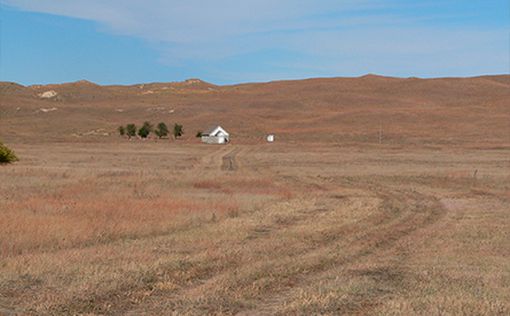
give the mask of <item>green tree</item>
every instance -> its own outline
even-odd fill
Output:
[[[198,138],[202,137],[202,133],[204,132],[201,131],[197,131],[196,136]]]
[[[169,131],[167,125],[163,122],[162,122],[158,124],[156,130],[153,132],[160,138],[168,136]]]
[[[181,137],[184,133],[183,129],[183,125],[181,125],[177,123],[175,123],[173,131],[173,135],[175,139],[176,138]]]
[[[124,136],[126,133],[126,128],[124,126],[120,126],[118,127],[118,131],[120,135],[120,136]]]
[[[134,124],[128,124],[126,127],[126,133],[129,138],[136,136],[137,130],[136,125]]]
[[[138,131],[138,135],[142,138],[147,138],[151,132],[152,132],[153,128],[152,124],[150,122],[146,121],[143,125]]]
[[[6,146],[0,142],[0,164],[8,163],[12,163],[13,162],[18,161],[18,159],[14,152]]]

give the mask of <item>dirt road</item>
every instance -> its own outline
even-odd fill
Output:
[[[241,148],[239,147],[233,147],[228,153],[222,156],[222,164],[221,169],[227,171],[235,171],[238,169],[238,165],[236,157],[239,152],[240,152]]]

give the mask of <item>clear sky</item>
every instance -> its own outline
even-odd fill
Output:
[[[188,78],[198,78],[218,84],[316,77],[357,76],[369,73],[392,76],[411,77],[472,76],[486,74],[508,74],[510,70],[510,0],[268,0],[60,0],[0,0],[0,80],[29,84],[69,82],[84,79],[102,84],[179,81]]]

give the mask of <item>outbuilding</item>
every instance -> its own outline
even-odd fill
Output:
[[[202,142],[210,144],[224,144],[229,143],[229,133],[219,125],[216,125],[203,132],[202,131],[201,138]]]

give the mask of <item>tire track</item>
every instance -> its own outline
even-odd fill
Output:
[[[283,313],[282,308],[298,296],[296,290],[318,282],[333,273],[345,273],[337,271],[348,271],[356,281],[356,275],[366,276],[388,284],[389,291],[395,291],[403,281],[403,262],[396,262],[379,270],[361,270],[352,268],[359,262],[376,263],[378,256],[389,250],[397,251],[399,260],[405,260],[406,255],[400,250],[394,250],[402,239],[439,221],[445,212],[440,203],[433,197],[410,190],[396,190],[373,184],[360,182],[350,183],[346,186],[359,189],[379,198],[383,201],[374,214],[360,221],[340,227],[330,226],[331,230],[327,234],[316,241],[317,247],[303,249],[290,255],[298,262],[303,256],[322,257],[319,262],[312,261],[300,269],[278,277],[275,281],[281,284],[269,289],[255,298],[257,309],[251,310],[230,310],[241,315],[271,315]],[[338,198],[342,193],[338,186],[342,183],[325,183],[313,177],[294,177],[291,182],[301,182],[304,187],[314,187],[320,185],[321,189],[309,195],[321,203],[315,208],[303,208],[297,203],[293,212],[288,214],[283,220],[265,222],[254,228],[246,240],[239,240],[239,252],[259,243],[263,243],[284,233],[293,226],[306,220],[320,212],[334,212],[338,205]],[[238,269],[243,270],[244,262],[240,265],[227,265],[218,270],[205,272],[196,283],[191,284],[166,299],[171,310],[175,311],[191,297],[199,297],[201,293],[206,293],[208,288],[214,288],[215,284]],[[377,291],[342,298],[341,309],[336,311],[340,314],[366,314],[377,307],[383,297],[392,292]],[[236,146],[227,146],[208,155],[205,161],[209,167],[212,163],[218,167],[207,170],[232,172],[239,169],[238,158],[250,149]],[[225,290],[224,295],[229,296],[244,292],[245,288],[252,287],[250,282]],[[352,240],[347,252],[339,252],[336,246],[346,240]],[[144,308],[131,311],[136,313]],[[278,270],[278,264],[273,267]]]
[[[241,150],[241,148],[236,146],[226,154],[221,157],[222,161],[221,168],[221,170],[226,171],[237,171],[239,167],[238,164],[237,159],[236,157]]]
[[[423,229],[439,221],[447,213],[440,203],[433,197],[416,193],[399,195],[379,192],[378,194],[384,196],[385,202],[380,206],[382,212],[388,209],[393,213],[381,218],[372,218],[374,227],[366,233],[356,236],[352,246],[356,251],[346,256],[339,254],[333,254],[314,267],[310,267],[306,275],[296,275],[296,280],[292,281],[292,286],[278,293],[266,293],[270,295],[256,304],[262,308],[242,312],[237,315],[272,315],[279,314],[282,307],[286,305],[296,293],[293,292],[293,288],[301,288],[325,278],[326,275],[334,270],[345,268],[357,262],[375,260],[377,255],[396,246],[399,240],[411,235],[419,229]],[[377,306],[378,300],[389,293],[381,292],[375,294],[370,292],[366,297],[360,296],[348,298],[342,303],[343,309],[336,311],[340,314],[365,314]],[[402,260],[406,255],[401,253],[400,260],[392,266],[386,268],[384,275],[402,275]],[[350,235],[339,232],[339,234],[321,245],[320,249],[316,249],[313,251],[329,248],[343,237]],[[396,206],[404,201],[408,201],[412,196],[411,209],[405,210]],[[398,284],[394,283],[400,278],[388,278],[384,281],[388,283],[393,282],[392,288],[397,288]],[[354,227],[346,231],[356,235]],[[366,227],[366,223],[353,226]],[[374,277],[380,274],[374,272]]]
[[[223,162],[224,161],[223,157],[230,154],[233,150],[231,145],[226,145],[211,152],[207,154],[200,158],[199,162],[193,166],[191,173],[192,176],[199,177],[205,176],[209,174],[212,174],[219,170],[222,170]]]
[[[446,211],[435,197],[419,193],[415,191],[397,191],[372,183],[355,183],[348,181],[345,186],[367,192],[384,200],[377,213],[357,223],[342,227],[334,228],[329,236],[318,243],[319,248],[314,248],[313,252],[320,252],[332,248],[345,238],[352,239],[352,250],[348,254],[342,253],[333,253],[322,260],[319,265],[308,267],[305,275],[298,273],[292,276],[292,285],[280,292],[270,291],[257,304],[260,309],[240,311],[239,315],[270,315],[277,314],[283,305],[295,296],[294,289],[302,287],[321,279],[326,273],[331,273],[332,269],[347,268],[357,262],[375,260],[379,254],[395,247],[400,240],[411,235],[418,230],[425,228],[439,221]],[[336,192],[342,193],[338,186],[342,183],[326,182],[309,176],[286,179],[280,179],[284,182],[300,183],[303,187],[318,191],[316,198],[321,201],[321,209],[334,209],[338,202]],[[306,211],[294,213],[294,217],[288,219],[288,223],[265,223],[268,225],[255,228],[249,239],[243,242],[263,242],[270,239],[285,230],[307,219]],[[378,304],[377,299],[388,293],[378,293],[375,297],[372,293],[366,297],[360,296],[351,298],[342,303],[344,307],[342,313],[362,313],[373,308]],[[240,147],[235,147],[226,152],[221,152],[221,171],[235,171],[239,169],[238,156],[254,148],[246,148],[243,152]],[[382,273],[386,275],[400,275],[402,261],[380,273],[367,271],[368,275],[376,277]],[[305,254],[300,252],[293,255],[297,258]],[[393,282],[390,277],[384,282]],[[257,173],[266,173],[259,170]],[[309,210],[310,214],[316,213]],[[405,257],[402,253],[399,257]]]

